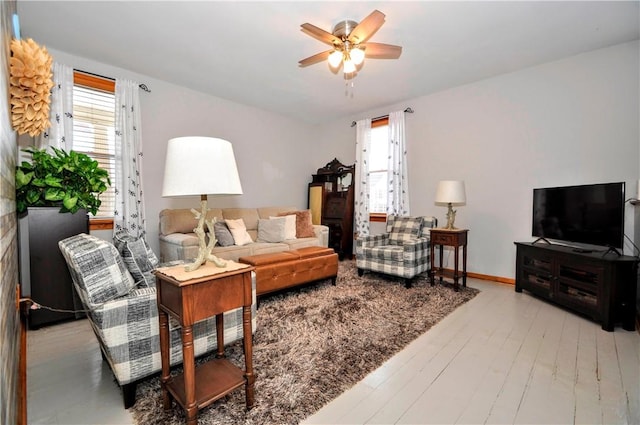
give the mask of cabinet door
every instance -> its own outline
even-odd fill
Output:
[[[322,215],[324,191],[323,185],[317,185],[309,184],[309,199],[308,203],[310,211],[311,211],[312,223],[317,225],[321,224],[322,219]]]
[[[558,264],[558,285],[556,295],[557,300],[573,307],[579,311],[597,317],[600,310],[599,300],[602,300],[601,288],[603,280],[604,270],[603,266],[589,264],[569,260],[565,260],[560,264]]]
[[[554,262],[552,257],[542,252],[525,249],[519,249],[519,257],[518,265],[520,265],[518,276],[518,288],[523,288],[546,297],[551,297],[554,290]]]

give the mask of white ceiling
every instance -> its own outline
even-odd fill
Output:
[[[640,38],[639,1],[451,2],[415,1],[372,2],[352,1],[331,2],[309,1],[213,2],[124,1],[120,2],[34,1],[17,0],[23,38],[30,37],[48,47],[129,70],[217,96],[313,123],[317,123],[355,114],[486,78],[588,51]],[[298,60],[328,49],[325,45],[300,31],[300,24],[309,22],[330,32],[336,23],[345,19],[361,20],[376,8],[386,15],[386,22],[370,41],[401,45],[404,51],[398,60],[368,60],[354,81],[353,96],[347,96],[342,74],[333,74],[325,62],[299,69]]]

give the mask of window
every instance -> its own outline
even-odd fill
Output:
[[[387,184],[388,164],[387,160],[388,156],[388,117],[386,117],[372,122],[371,136],[369,156],[369,211],[371,215],[370,220],[374,222],[376,217],[386,217],[387,195],[388,188]]]
[[[115,202],[115,81],[86,74],[74,70],[73,109],[74,121],[73,128],[73,150],[87,154],[99,163],[99,166],[109,171],[109,175],[112,185],[108,187],[107,191],[100,195],[101,205],[96,217],[100,218],[113,217]]]

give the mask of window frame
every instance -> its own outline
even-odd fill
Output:
[[[74,69],[73,73],[74,77],[74,85],[82,86],[111,93],[115,93],[115,80],[94,75]],[[89,222],[89,231],[104,230],[113,230],[114,226],[114,220],[112,216],[111,218],[105,217],[90,217]]]

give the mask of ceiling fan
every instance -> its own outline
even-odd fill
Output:
[[[372,42],[368,42],[369,38],[385,23],[385,15],[379,10],[375,10],[359,23],[351,20],[344,20],[335,25],[331,33],[321,29],[309,23],[301,24],[302,31],[322,42],[332,46],[331,49],[314,55],[299,61],[299,66],[304,67],[321,62],[328,59],[331,69],[337,71],[342,65],[345,79],[354,78],[365,57],[375,59],[398,59],[403,51],[401,46]]]

